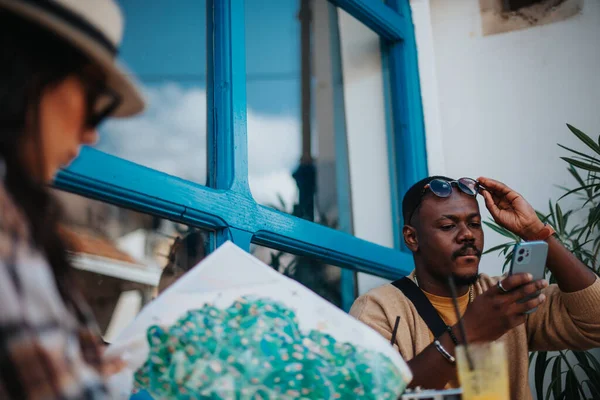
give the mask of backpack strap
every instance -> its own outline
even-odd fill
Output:
[[[437,311],[419,287],[408,277],[404,277],[391,283],[391,284],[401,291],[414,305],[421,318],[425,321],[428,327],[433,334],[435,339],[440,336],[449,329],[448,328]]]

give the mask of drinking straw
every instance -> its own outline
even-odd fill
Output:
[[[396,337],[399,326],[400,318],[400,316],[397,316],[395,322],[394,327],[392,332],[392,336],[390,342],[390,343],[393,347],[394,344],[396,344]]]
[[[468,348],[467,338],[465,330],[463,321],[461,317],[457,299],[457,293],[455,284],[454,279],[451,274],[448,279],[451,292],[452,295],[452,299],[458,323],[459,330],[462,337],[462,343],[464,347],[467,360],[470,371],[473,371],[474,367]]]

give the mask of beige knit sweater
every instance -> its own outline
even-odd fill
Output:
[[[546,300],[534,313],[530,314],[525,324],[511,330],[501,338],[506,344],[508,357],[511,399],[516,400],[533,399],[528,384],[528,352],[539,350],[557,350],[568,349],[581,350],[600,347],[600,279],[596,279],[595,283],[583,290],[571,293],[562,293],[557,285],[551,285],[544,289]],[[431,342],[429,330],[426,324],[417,312],[412,302],[405,297],[400,290],[390,284],[386,284],[370,291],[357,299],[350,310],[351,315],[373,328],[389,341],[397,315],[401,317],[397,338],[397,346],[405,360],[410,360],[426,348]],[[477,296],[497,282],[499,278],[492,278],[482,274],[475,286],[475,292]]]

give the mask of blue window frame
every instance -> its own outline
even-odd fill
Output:
[[[408,274],[413,268],[412,256],[400,250],[400,237],[397,231],[397,249],[390,249],[320,225],[257,204],[252,197],[248,183],[248,152],[246,122],[246,93],[244,0],[207,0],[207,92],[208,114],[208,186],[204,186],[153,170],[91,148],[84,148],[81,155],[68,169],[58,175],[55,184],[58,188],[191,225],[215,230],[216,246],[229,239],[244,249],[249,250],[251,242],[300,255],[316,257],[326,262],[353,270],[392,279]],[[424,130],[414,34],[408,0],[390,0],[386,3],[375,0],[335,0],[331,2],[343,9],[381,36],[389,104],[389,132],[390,164],[395,226],[401,227],[399,200],[409,185],[427,173],[424,137]]]

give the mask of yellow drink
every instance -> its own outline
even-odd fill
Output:
[[[456,346],[456,359],[458,371],[458,375],[463,392],[462,397],[463,400],[510,400],[507,358],[505,347],[503,342],[494,342],[490,343],[480,343],[469,345],[468,349],[474,368],[470,370],[464,346]]]

